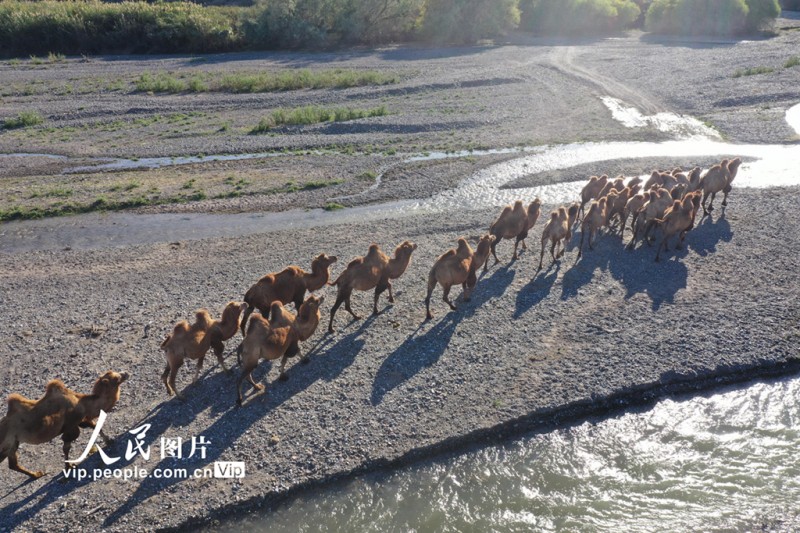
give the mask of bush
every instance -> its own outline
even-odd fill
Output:
[[[142,2],[104,3],[94,1],[84,2],[62,2],[47,0],[39,2],[5,0],[0,3],[0,50],[10,54],[63,53],[67,54],[125,52],[140,53],[211,52],[224,51],[241,47],[238,19],[241,8],[204,7],[189,2],[160,3],[150,4]]]
[[[422,22],[421,34],[425,39],[436,42],[471,43],[483,38],[489,38],[499,36],[512,29],[516,28],[520,20],[520,14],[518,6],[518,0],[428,0]]]
[[[3,128],[8,129],[13,129],[33,126],[41,124],[44,120],[38,112],[34,111],[23,111],[15,118],[6,119],[3,123]]]
[[[645,25],[648,30],[653,32],[695,35],[731,35],[757,30],[780,13],[777,0],[654,0],[647,13]]]
[[[522,0],[521,7],[523,12],[521,28],[541,34],[602,34],[621,30],[630,27],[637,21],[641,12],[639,6],[631,0]]]

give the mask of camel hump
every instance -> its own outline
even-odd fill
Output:
[[[7,404],[8,406],[7,415],[10,415],[16,411],[18,411],[20,407],[27,399],[19,394],[15,393],[11,393],[7,398]]]
[[[456,256],[456,251],[453,249],[448,249],[441,257],[442,259],[454,256],[455,254]]]
[[[259,280],[258,283],[267,284],[269,284],[274,283],[275,279],[275,275],[271,273],[263,275]]]
[[[362,257],[358,257],[354,259],[349,263],[348,262],[347,268],[352,268],[357,266],[363,264],[364,260],[364,258]]]
[[[206,309],[199,309],[195,311],[196,323],[204,327],[209,327],[213,321],[209,313]]]
[[[172,334],[167,336],[167,340],[165,340],[165,344],[170,337],[178,334],[187,332],[190,328],[188,322],[184,321],[179,322],[174,326]]]

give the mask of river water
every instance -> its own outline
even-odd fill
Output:
[[[637,532],[668,531],[721,531],[800,530],[800,457],[800,377],[790,377],[775,381],[754,383],[720,390],[713,394],[662,399],[650,409],[625,412],[609,418],[593,419],[551,432],[534,434],[505,445],[488,447],[385,474],[367,476],[295,498],[260,518],[249,518],[225,524],[225,530],[283,532],[348,531],[614,531]]]

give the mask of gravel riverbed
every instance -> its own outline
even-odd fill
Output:
[[[462,235],[474,239],[485,232],[499,211],[496,207],[295,229],[274,228],[257,235],[101,248],[0,253],[0,365],[0,393],[39,397],[49,379],[58,378],[77,391],[88,391],[99,374],[110,368],[132,374],[105,426],[118,442],[105,450],[125,468],[194,470],[219,461],[243,461],[247,471],[243,479],[63,479],[60,441],[20,447],[21,464],[49,473],[35,482],[2,466],[0,477],[0,530],[142,530],[183,528],[258,507],[329,480],[523,432],[575,416],[650,399],[663,393],[798,368],[800,323],[800,286],[797,281],[797,188],[748,189],[734,187],[726,213],[718,209],[687,236],[686,247],[654,263],[655,247],[626,252],[617,237],[606,235],[575,265],[577,234],[563,260],[537,274],[539,236],[550,204],[528,240],[528,250],[512,264],[510,242],[497,247],[502,261],[481,278],[472,300],[449,312],[437,287],[432,302],[434,320],[423,321],[426,278],[432,262]],[[255,111],[290,98],[291,104],[384,98],[408,104],[379,127],[318,126],[277,137],[224,134],[112,145],[110,139],[39,142],[23,133],[0,133],[0,151],[62,153],[71,157],[165,155],[261,150],[274,147],[395,142],[404,152],[441,144],[452,129],[459,143],[495,147],[601,140],[665,140],[672,135],[652,128],[629,129],[613,119],[599,97],[611,95],[649,115],[664,112],[688,114],[713,124],[729,142],[795,143],[798,135],[785,122],[783,112],[800,100],[797,68],[732,79],[735,69],[783,62],[798,50],[797,20],[783,18],[776,38],[742,42],[681,42],[636,34],[593,42],[524,41],[506,46],[433,50],[410,48],[335,54],[246,54],[190,64],[223,69],[229,60],[259,68],[273,64],[397,69],[413,73],[398,87],[269,95],[234,95],[226,102],[218,95],[107,95],[88,104],[82,97],[4,96],[0,104],[2,117],[23,106],[37,106],[48,118],[75,125],[131,112],[135,108],[181,111],[207,110],[243,126]],[[294,263],[307,269],[312,257],[323,251],[340,257],[332,269],[334,277],[373,241],[388,251],[406,238],[419,244],[407,273],[394,283],[396,304],[381,303],[381,315],[369,317],[371,294],[356,293],[353,306],[368,317],[355,323],[340,309],[334,335],[323,334],[335,291],[324,287],[323,324],[302,349],[310,354],[309,365],[290,364],[286,383],[277,381],[277,370],[264,361],[254,375],[268,390],[257,397],[247,385],[245,406],[235,407],[235,376],[223,373],[211,354],[197,384],[190,385],[193,366],[185,365],[177,379],[188,400],[168,399],[159,377],[164,363],[158,346],[173,324],[205,306],[217,316],[227,301],[239,299],[260,276]],[[350,204],[423,197],[452,187],[491,158],[393,167],[382,186]],[[3,78],[20,83],[70,72],[91,77],[188,64],[188,58],[113,58],[31,69],[0,65]],[[325,198],[312,190],[242,207],[242,199],[213,200],[193,206],[205,212],[316,206]],[[206,438],[206,458],[160,458],[161,438]],[[57,177],[59,162],[37,160],[28,173],[6,162],[0,178]],[[325,173],[357,173],[396,159],[361,161],[338,155]],[[586,174],[700,162],[660,160],[615,161]],[[124,459],[130,431],[145,424],[151,456]],[[567,171],[522,179],[511,187],[573,180]],[[333,194],[353,194],[369,186],[348,180]],[[429,114],[449,100],[458,112]],[[105,468],[95,453],[81,467]],[[75,457],[87,443],[86,430],[71,451]],[[225,348],[231,365],[238,335]],[[305,166],[324,164],[310,157]]]

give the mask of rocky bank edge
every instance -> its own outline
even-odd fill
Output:
[[[573,417],[652,399],[653,395],[797,368],[800,327],[800,288],[796,280],[797,233],[780,230],[797,224],[796,188],[760,190],[735,189],[727,213],[703,221],[687,238],[687,248],[655,264],[651,247],[626,253],[615,237],[602,236],[595,250],[574,266],[576,250],[532,279],[542,221],[536,226],[522,259],[509,265],[510,244],[499,245],[502,262],[481,279],[472,301],[449,313],[435,291],[432,321],[423,323],[425,280],[432,261],[461,235],[476,237],[490,225],[496,210],[388,220],[382,223],[278,232],[248,238],[209,240],[90,251],[63,251],[0,256],[3,331],[0,335],[0,392],[39,397],[47,380],[58,377],[77,390],[87,390],[100,372],[112,368],[133,374],[105,427],[119,442],[106,450],[113,456],[125,455],[126,432],[146,422],[153,456],[123,466],[195,469],[217,461],[245,461],[248,475],[243,479],[63,481],[59,441],[21,448],[22,463],[51,473],[33,483],[3,467],[0,483],[0,530],[133,530],[172,529],[209,521],[229,512],[266,505],[294,492],[349,474],[417,459],[484,439],[493,440]],[[372,240],[389,249],[407,237],[420,244],[407,274],[395,283],[397,302],[379,316],[352,323],[340,312],[334,336],[319,332],[304,345],[312,363],[289,367],[289,382],[276,382],[276,372],[263,362],[255,379],[266,380],[268,393],[235,408],[234,378],[209,363],[198,384],[188,387],[186,403],[168,399],[159,378],[163,363],[157,346],[176,320],[190,317],[193,309],[208,305],[217,315],[227,300],[239,298],[261,274],[295,263],[305,266],[320,250],[340,256],[334,276]],[[201,436],[211,441],[205,461],[159,459],[160,438]],[[370,295],[357,294],[354,307],[366,314]],[[102,466],[96,453],[81,466],[90,469]],[[179,373],[179,386],[188,385],[192,367]],[[326,287],[323,318],[330,308],[333,290]],[[88,442],[85,431],[74,450]],[[228,344],[230,355],[239,336]]]

